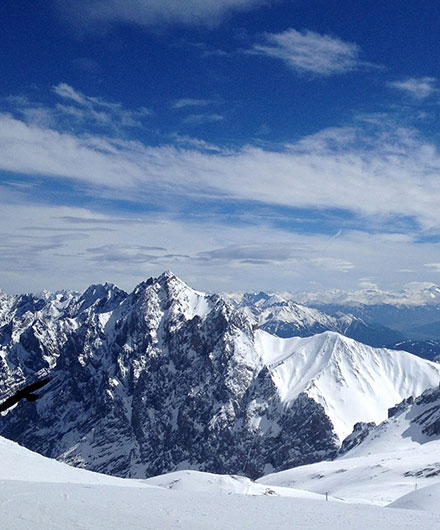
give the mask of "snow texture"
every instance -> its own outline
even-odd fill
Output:
[[[141,481],[108,477],[68,467],[30,452],[11,442],[0,439],[0,459],[8,464],[0,470],[0,516],[3,528],[10,530],[58,530],[62,528],[88,530],[155,530],[159,528],[166,530],[188,529],[195,530],[263,530],[300,528],[306,530],[318,530],[333,528],[340,530],[368,530],[385,527],[389,530],[411,530],[416,527],[439,528],[440,517],[431,496],[438,495],[438,488],[417,492],[417,496],[401,499],[404,509],[386,509],[375,506],[340,503],[330,497],[327,503],[325,497],[292,490],[281,496],[287,490],[250,485],[244,478],[230,477],[218,477],[191,472]],[[153,486],[147,482],[155,482],[161,485]]]
[[[375,428],[370,428],[368,434],[360,440],[359,444],[332,462],[323,462],[301,467],[262,477],[259,482],[265,485],[301,488],[321,494],[327,492],[334,497],[355,502],[368,502],[385,505],[407,494],[440,484],[440,388],[434,388],[426,391],[413,402],[408,400],[390,410],[390,418]],[[392,506],[410,507],[397,504]]]

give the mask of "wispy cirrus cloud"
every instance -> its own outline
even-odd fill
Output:
[[[164,212],[133,218],[130,212],[121,212],[117,219],[112,211],[106,214],[79,207],[35,204],[32,194],[13,200],[1,189],[0,198],[0,226],[8,227],[8,234],[2,234],[0,258],[1,287],[11,292],[38,291],[42,288],[57,289],[63,288],[84,289],[91,283],[110,281],[129,291],[139,282],[166,269],[170,269],[197,288],[217,291],[234,289],[297,290],[328,288],[355,288],[361,278],[388,286],[403,284],[413,280],[435,281],[438,267],[426,268],[423,263],[438,264],[438,245],[434,243],[417,244],[413,237],[391,234],[377,234],[373,237],[368,233],[347,230],[334,240],[323,234],[294,233],[262,223],[230,226],[215,220],[196,222]],[[33,232],[27,228],[38,219],[39,231]]]
[[[87,186],[88,193],[123,195],[126,200],[142,201],[157,194],[179,195],[179,201],[193,197],[220,197],[224,200],[252,201],[257,203],[315,210],[338,209],[363,217],[365,227],[373,226],[376,231],[378,219],[389,222],[394,219],[405,224],[407,219],[424,227],[440,230],[440,214],[437,201],[440,191],[440,155],[436,147],[418,136],[414,131],[407,129],[388,130],[380,127],[372,135],[371,124],[366,132],[361,127],[329,129],[274,150],[250,145],[237,149],[206,150],[197,146],[184,148],[173,145],[149,146],[137,141],[114,139],[105,136],[77,134],[58,131],[4,114],[0,117],[0,169],[29,176],[54,177]]]
[[[88,96],[65,83],[60,83],[52,88],[54,93],[74,106],[64,105],[57,105],[57,109],[62,112],[82,120],[91,119],[99,124],[105,125],[118,124],[123,127],[137,127],[142,125],[142,119],[151,115],[152,111],[144,106],[134,110],[124,108],[120,103],[111,102],[107,101],[102,98]]]
[[[172,108],[176,109],[180,109],[190,107],[205,107],[217,103],[215,100],[209,99],[187,98],[184,98],[177,100],[172,104]]]
[[[435,262],[437,263],[429,263],[425,264],[425,268],[426,267],[430,269],[434,272],[439,273],[440,271],[440,262]]]
[[[310,250],[310,249],[300,245],[290,244],[284,242],[275,242],[260,244],[255,243],[249,244],[240,244],[198,253],[198,258],[204,261],[227,262],[260,263],[273,263],[289,261],[295,261],[298,256]]]
[[[154,263],[159,261],[166,249],[163,247],[129,244],[114,244],[103,245],[85,250],[90,255],[92,260],[96,262],[101,262],[110,263],[115,262],[120,263],[127,262],[131,264],[140,263]]]
[[[307,72],[316,75],[327,76],[335,74],[340,74],[358,69],[362,64],[359,58],[360,49],[355,43],[345,42],[338,38],[327,35],[323,35],[312,31],[298,31],[292,28],[280,33],[266,33],[261,42],[254,45],[250,52],[281,60],[290,68],[299,73]]]
[[[216,113],[200,113],[198,114],[191,114],[185,117],[182,121],[184,124],[191,125],[199,125],[207,123],[212,123],[221,121],[225,118],[221,115]]]
[[[436,85],[437,85],[437,79],[433,77],[421,77],[417,78],[414,77],[403,80],[391,82],[387,85],[392,88],[396,89],[416,99],[421,100],[426,99],[435,93],[440,92]]]
[[[125,108],[122,104],[108,101],[100,97],[91,97],[65,83],[61,83],[52,87],[52,91],[59,98],[59,102],[51,106],[32,101],[27,96],[9,96],[6,100],[11,110],[22,115],[26,122],[45,127],[61,129],[74,126],[81,126],[82,130],[87,130],[87,126],[96,127],[102,130],[117,132],[125,128],[136,127],[142,127],[145,119],[151,116],[152,111],[145,107],[130,109]]]
[[[218,23],[226,16],[233,12],[249,10],[265,4],[268,0],[187,0],[183,1],[167,0],[55,0],[62,14],[69,17],[69,21],[73,20],[83,28],[92,30],[103,25],[130,24],[147,27],[167,24],[196,25],[212,26]]]
[[[345,273],[355,268],[353,263],[344,259],[325,257],[318,258],[314,258],[309,261],[315,267],[326,270],[343,272]]]

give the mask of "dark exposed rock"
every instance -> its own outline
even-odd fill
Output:
[[[355,447],[361,444],[362,442],[368,435],[377,425],[373,422],[359,422],[354,425],[352,433],[346,438],[344,440],[339,451],[339,456],[344,454]]]
[[[322,406],[305,394],[301,394],[289,405],[282,403],[269,371],[255,354],[253,322],[218,295],[202,296],[192,290],[169,272],[157,278],[143,282],[129,295],[111,285],[92,286],[81,295],[47,298],[42,302],[26,299],[24,311],[18,299],[10,320],[2,327],[4,362],[1,368],[1,378],[4,389],[22,383],[31,372],[49,372],[54,379],[37,402],[21,404],[1,420],[0,433],[40,453],[93,470],[121,476],[146,477],[182,468],[191,468],[218,473],[244,474],[254,478],[262,475],[266,469],[279,470],[335,456],[339,442]]]
[[[408,398],[403,400],[395,406],[388,409],[388,418],[394,417],[396,415],[408,409],[414,402],[414,398],[411,396]]]

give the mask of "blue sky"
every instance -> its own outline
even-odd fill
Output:
[[[42,1],[6,0],[0,5],[0,199],[0,287],[9,292],[63,288],[84,289],[89,283],[111,281],[128,290],[145,278],[169,268],[197,288],[211,290],[291,290],[352,289],[369,286],[398,290],[410,282],[438,282],[440,270],[439,155],[440,57],[437,51],[440,34],[440,7],[439,2],[282,0],[52,0]]]

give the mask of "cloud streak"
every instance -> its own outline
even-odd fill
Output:
[[[263,0],[187,0],[183,1],[171,0],[57,0],[58,7],[64,15],[75,20],[83,29],[93,29],[104,25],[123,24],[131,24],[149,28],[159,25],[170,24],[211,26],[217,24],[226,16],[233,12],[249,10],[257,7],[267,2]]]
[[[60,83],[52,88],[54,93],[61,98],[77,105],[73,106],[58,105],[56,109],[80,120],[91,119],[97,123],[105,126],[115,124],[125,127],[138,127],[142,125],[142,120],[153,113],[144,106],[135,110],[125,109],[120,103],[108,102],[101,98],[88,96],[77,90],[65,83]]]
[[[222,149],[211,151],[195,148],[181,148],[170,145],[154,147],[137,142],[114,139],[95,135],[77,135],[27,123],[4,113],[0,118],[0,169],[18,174],[54,177],[80,183],[92,194],[112,193],[127,200],[141,201],[157,193],[172,196],[179,194],[181,198],[208,197],[226,200],[246,200],[264,204],[317,209],[332,208],[345,210],[377,221],[377,216],[403,218],[411,217],[426,228],[440,229],[440,214],[437,201],[440,191],[440,154],[434,146],[422,140],[412,131],[404,129],[390,131],[378,129],[373,137],[359,129],[329,129],[273,151],[249,145],[237,150]]]
[[[225,118],[217,113],[203,113],[201,114],[192,114],[186,117],[182,120],[184,124],[191,125],[201,125],[207,123],[213,123],[221,121]]]
[[[320,234],[301,234],[271,227],[264,223],[238,226],[223,225],[216,219],[208,223],[190,221],[184,218],[176,219],[164,212],[135,218],[127,214],[118,218],[82,208],[32,204],[32,196],[14,204],[4,194],[0,194],[0,226],[8,227],[8,233],[1,237],[0,268],[2,275],[1,288],[11,291],[69,288],[82,290],[91,283],[111,281],[128,290],[149,276],[159,274],[165,269],[170,269],[197,288],[217,291],[234,289],[303,290],[326,288],[355,288],[362,277],[385,286],[395,286],[414,280],[435,281],[438,274],[438,249],[435,243],[416,243],[413,237],[394,234],[378,234],[373,237],[369,234],[356,231],[345,231],[336,239]],[[36,233],[26,228],[37,221],[40,227]],[[97,232],[93,229],[98,226],[107,230]]]
[[[203,107],[218,103],[214,100],[205,99],[187,98],[183,98],[174,102],[172,106],[175,109],[180,109],[190,107]]]
[[[152,112],[145,107],[134,109],[128,109],[119,103],[107,101],[100,97],[94,97],[88,96],[65,83],[61,83],[51,88],[58,98],[59,102],[50,107],[31,101],[27,97],[19,96],[11,96],[5,99],[12,110],[22,116],[27,123],[60,129],[67,128],[80,128],[84,131],[87,127],[119,133],[125,128],[142,127],[145,119],[151,116]]]
[[[252,52],[281,60],[290,68],[299,73],[310,73],[315,75],[326,76],[344,73],[358,69],[361,64],[359,57],[359,48],[356,44],[342,41],[338,38],[320,34],[312,31],[298,31],[293,28],[280,33],[266,33],[262,42],[254,45]]]
[[[438,93],[439,89],[436,87],[437,80],[433,77],[423,77],[419,78],[409,78],[404,80],[391,82],[390,81],[389,86],[402,92],[418,100],[423,100],[428,98],[435,93]]]

